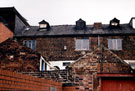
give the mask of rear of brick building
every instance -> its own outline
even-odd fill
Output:
[[[130,85],[130,88],[133,88],[131,91],[135,90],[134,89],[131,84],[131,80],[135,81],[134,80],[134,71],[135,55],[134,57],[135,52],[134,48],[135,44],[135,21],[134,23],[135,18],[132,18],[129,23],[120,24],[120,20],[115,18],[111,20],[109,24],[95,23],[92,25],[87,25],[84,20],[80,19],[76,21],[75,25],[58,25],[54,26],[50,25],[48,21],[42,20],[44,21],[39,22],[39,26],[30,26],[22,16],[17,12],[15,8],[11,8],[7,9],[3,9],[2,13],[9,12],[14,12],[12,16],[14,20],[13,19],[11,23],[4,14],[0,14],[1,17],[7,21],[4,25],[8,24],[8,28],[14,33],[14,40],[23,45],[32,49],[32,53],[36,53],[40,53],[46,61],[47,61],[53,66],[61,70],[68,68],[64,71],[65,73],[65,77],[63,77],[61,71],[53,71],[56,76],[48,78],[55,80],[60,78],[63,83],[69,83],[74,85],[71,87],[66,87],[69,89],[84,91],[100,91],[98,90],[104,91],[104,84],[109,82],[112,77],[116,81],[117,79],[125,77],[125,79],[131,79],[129,82],[129,80],[125,83]],[[39,74],[37,75],[43,78],[46,74],[50,76],[52,71],[50,73],[51,68],[47,64],[42,62],[38,63],[40,58],[35,54],[36,58],[33,65],[28,65],[25,70],[33,73],[34,75]],[[29,52],[31,49],[26,50]],[[126,85],[122,82],[123,86]],[[125,81],[123,78],[121,81]],[[39,70],[40,66],[42,68]],[[66,79],[67,80],[63,80],[63,78]],[[11,25],[14,24],[14,27]],[[29,63],[28,61],[25,63]],[[27,74],[33,74],[29,73]],[[121,90],[120,86],[119,87]]]
[[[59,61],[59,64],[64,63],[66,64],[71,63],[78,59],[80,57],[89,52],[91,52],[100,45],[104,45],[106,47],[111,50],[118,55],[121,59],[126,60],[133,60],[135,59],[133,55],[134,55],[135,51],[133,50],[134,48],[134,44],[135,40],[134,36],[135,32],[134,30],[135,30],[132,25],[132,20],[134,20],[134,18],[132,18],[130,22],[125,24],[120,24],[120,21],[117,19],[115,18],[110,21],[110,24],[94,23],[94,25],[86,25],[86,22],[81,19],[80,19],[77,21],[76,21],[76,25],[64,25],[53,26],[47,25],[49,26],[49,30],[48,28],[41,28],[38,26],[31,26],[29,30],[23,30],[19,33],[16,34],[15,37],[18,41],[18,42],[27,46],[35,50],[36,50],[44,56],[46,60],[52,62],[52,64],[55,64],[57,60],[58,63]],[[116,23],[117,24],[116,26],[112,23]],[[77,24],[84,25],[82,26],[77,25]],[[55,65],[53,66],[57,66],[59,65]]]

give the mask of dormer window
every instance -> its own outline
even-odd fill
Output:
[[[133,27],[135,30],[135,17],[132,22],[133,22]]]
[[[121,21],[115,18],[111,20],[110,23],[110,28],[119,28],[120,26],[119,24],[120,22]]]
[[[79,30],[83,30],[86,29],[86,22],[80,18],[77,22],[76,20],[76,24],[75,29]]]
[[[42,28],[47,28],[47,24],[40,24],[39,27]]]
[[[119,24],[115,22],[112,22],[111,25],[113,26],[117,26]]]
[[[50,27],[49,23],[44,20],[43,19],[40,23],[39,21],[39,29],[42,30],[48,30]]]
[[[133,17],[132,19],[131,17],[130,23],[129,23],[134,30],[135,28],[135,17]]]

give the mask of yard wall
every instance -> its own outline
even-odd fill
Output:
[[[58,91],[62,91],[62,83],[49,80],[39,78],[33,77],[29,75],[26,75],[13,72],[2,70],[0,68],[0,91],[4,91],[2,90],[9,91],[7,90],[14,91],[22,90],[25,91],[23,90],[30,91],[56,91],[54,90]],[[67,91],[66,89],[65,91]]]

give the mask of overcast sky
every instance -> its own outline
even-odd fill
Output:
[[[50,23],[50,25],[59,25],[66,24],[70,25],[71,24],[75,24],[75,21],[81,18],[86,21],[87,24],[92,24],[95,22],[101,22],[104,24],[108,24],[110,20],[114,18],[115,17],[121,20],[120,22],[123,23],[127,23],[130,21],[131,17],[135,17],[135,0],[0,0],[0,7],[10,7],[14,6],[19,12],[22,16],[26,18],[30,24],[31,25],[38,25],[38,22],[44,19]]]

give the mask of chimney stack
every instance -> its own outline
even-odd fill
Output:
[[[100,22],[95,22],[94,25],[94,29],[102,29],[102,23]]]

